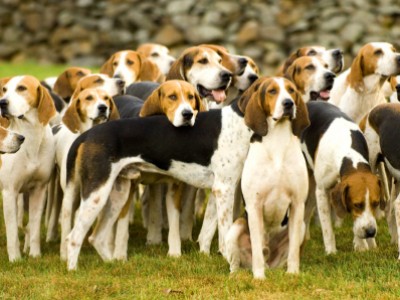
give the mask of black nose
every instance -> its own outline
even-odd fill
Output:
[[[116,82],[117,86],[121,88],[123,88],[125,85],[125,81],[120,79],[119,78]]]
[[[396,88],[397,93],[399,93],[400,91],[400,84],[397,84],[395,88]]]
[[[242,68],[245,68],[248,62],[249,61],[245,58],[241,58],[237,61],[239,62],[239,66]]]
[[[18,135],[17,138],[20,143],[23,143],[25,139],[26,138],[22,135]]]
[[[332,56],[337,59],[342,58],[343,56],[343,51],[339,49],[337,49],[332,52]]]
[[[287,110],[292,108],[294,104],[294,102],[290,99],[286,99],[284,100],[283,100],[282,104],[285,110],[286,108]]]
[[[0,108],[6,108],[8,104],[8,100],[6,99],[1,99],[0,102]]]
[[[258,75],[254,74],[252,74],[248,76],[249,81],[252,83],[258,79]]]
[[[334,73],[330,72],[326,72],[324,75],[324,77],[326,80],[326,81],[331,83],[332,82],[333,82],[336,76]]]
[[[106,112],[108,107],[106,105],[102,104],[101,104],[99,105],[98,106],[98,110],[103,113],[105,113]]]
[[[370,238],[375,237],[376,231],[376,229],[372,227],[370,229],[369,227],[366,231],[366,238]]]
[[[220,74],[221,79],[225,82],[227,82],[231,79],[232,75],[230,72],[222,71]]]
[[[400,66],[400,56],[397,56],[396,59],[397,65]]]
[[[189,110],[184,110],[182,111],[182,115],[185,121],[186,120],[190,120],[192,118],[193,114],[193,112]]]

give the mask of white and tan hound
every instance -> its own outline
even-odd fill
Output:
[[[390,43],[379,42],[365,44],[359,51],[350,68],[338,76],[335,80],[331,93],[329,102],[337,106],[352,119],[357,123],[374,107],[379,104],[386,102],[384,93],[382,87],[389,77],[400,73],[400,55]]]
[[[69,67],[57,77],[52,91],[64,99],[63,100],[69,103],[70,99],[76,88],[78,81],[82,78],[90,74],[91,74],[91,70],[85,68],[77,67]]]
[[[4,214],[6,227],[8,256],[10,261],[15,261],[21,257],[18,233],[17,206],[17,198],[19,193],[29,194],[29,225],[26,233],[25,250],[29,247],[29,255],[34,257],[41,256],[40,243],[40,223],[45,203],[46,187],[54,165],[54,140],[49,123],[56,113],[53,101],[47,89],[41,85],[37,79],[31,76],[17,76],[10,79],[3,87],[3,94],[0,101],[1,116],[9,123],[8,129],[15,131],[25,136],[25,142],[17,153],[11,155],[7,154],[2,156],[2,164],[0,170],[0,184],[2,189]]]
[[[265,278],[265,261],[263,251],[271,235],[281,228],[281,224],[289,209],[289,245],[287,267],[288,273],[298,273],[300,265],[300,247],[303,241],[305,232],[304,215],[304,208],[308,190],[307,166],[301,150],[300,136],[302,132],[309,124],[308,113],[300,94],[293,83],[286,79],[279,77],[275,77],[263,82],[257,93],[252,95],[247,106],[245,119],[246,123],[254,132],[247,157],[244,165],[241,182],[242,190],[248,217],[248,223],[250,232],[253,274],[255,278],[261,279]],[[237,227],[247,225],[240,220],[235,222],[228,234],[226,242],[227,250],[227,256],[232,273],[240,266],[240,254],[243,250],[238,247],[240,232]]]
[[[115,53],[103,64],[100,70],[100,73],[107,74],[108,76],[122,79],[124,82],[126,87],[135,82],[140,81],[157,81],[161,74],[160,70],[154,62],[140,54],[139,52],[131,50],[124,50]]]

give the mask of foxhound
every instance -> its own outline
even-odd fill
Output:
[[[304,102],[307,102],[311,100],[328,100],[336,75],[328,69],[328,64],[323,62],[321,58],[309,56],[303,56],[294,61],[287,70],[285,76],[294,83],[301,94]]]
[[[146,43],[138,46],[136,51],[157,65],[160,70],[162,75],[166,76],[175,60],[174,56],[171,56],[169,52],[170,52],[168,48],[162,45],[153,43]]]
[[[300,246],[303,242],[305,230],[304,217],[304,207],[308,191],[307,165],[302,153],[299,137],[304,129],[309,125],[308,113],[300,94],[293,83],[284,78],[276,77],[263,82],[257,93],[253,94],[247,106],[245,119],[246,123],[254,132],[247,157],[244,165],[241,182],[250,232],[253,274],[255,278],[261,279],[265,278],[265,262],[263,250],[269,239],[269,235],[280,229],[283,220],[290,208],[289,225],[289,240],[288,273],[299,273],[300,257]],[[240,249],[236,245],[238,236],[229,231],[226,243],[228,260],[230,264],[231,271],[235,271],[240,265]],[[232,229],[238,232],[235,226],[241,226],[236,222]]]
[[[386,102],[382,87],[389,76],[393,76],[400,73],[400,55],[390,43],[380,43],[376,42],[364,45],[359,51],[350,68],[337,77],[332,88],[329,102],[337,106],[352,119],[357,123],[374,107],[379,104]]]
[[[282,66],[279,67],[277,74],[281,75],[285,74],[287,70],[294,61],[299,58],[305,56],[317,57],[321,59],[328,64],[328,69],[338,75],[343,69],[344,63],[343,51],[339,49],[327,49],[321,46],[306,46],[298,49],[292,53],[287,59]]]
[[[68,107],[63,116],[61,124],[57,125],[52,128],[55,140],[55,145],[56,153],[55,158],[56,170],[53,174],[52,179],[52,192],[49,197],[47,204],[51,212],[50,218],[48,224],[46,241],[50,241],[55,239],[57,230],[59,212],[61,207],[62,193],[65,188],[65,174],[66,160],[69,148],[75,139],[82,133],[96,125],[103,123],[109,120],[114,120],[119,118],[118,111],[111,96],[103,89],[98,88],[94,89],[86,89],[79,93],[76,97],[72,99]],[[70,222],[72,215],[67,216]]]
[[[385,204],[381,195],[380,181],[371,170],[368,159],[368,147],[365,139],[359,127],[345,114],[337,107],[327,102],[319,101],[312,101],[307,103],[311,124],[302,134],[302,147],[309,166],[312,170],[315,179],[316,189],[315,193],[319,217],[321,224],[326,254],[331,254],[337,251],[334,233],[331,222],[331,204],[339,217],[344,217],[348,212],[353,216],[354,249],[360,251],[376,247],[375,238],[377,231],[377,225],[375,215],[377,208]]]
[[[3,87],[3,94],[0,101],[0,108],[2,119],[8,123],[8,129],[16,131],[25,136],[25,142],[17,153],[2,155],[2,164],[0,170],[0,185],[2,190],[4,215],[6,228],[8,257],[11,262],[21,258],[18,234],[17,209],[17,198],[19,193],[25,193],[29,195],[29,223],[26,235],[25,251],[29,247],[29,255],[34,257],[41,256],[40,243],[40,223],[45,203],[46,187],[52,171],[55,151],[54,146],[54,141],[49,123],[56,113],[53,101],[47,89],[41,85],[37,79],[31,76],[17,76],[10,79]]]
[[[82,77],[78,82],[74,91],[71,97],[76,98],[78,94],[82,91],[86,89],[93,88],[102,88],[112,97],[126,93],[125,92],[125,81],[119,78],[111,78],[107,75],[103,74],[89,74],[89,75]]]
[[[76,88],[78,81],[83,77],[91,74],[91,70],[85,68],[77,67],[69,67],[62,73],[58,76],[54,84],[53,91],[58,95],[63,98],[65,102],[69,103],[72,95]]]
[[[210,101],[214,101],[218,103],[225,101],[226,97],[226,89],[230,86],[232,79],[232,72],[222,65],[222,58],[214,50],[207,46],[197,46],[186,49],[171,67],[169,74],[168,72],[167,80],[178,79],[186,81],[192,84],[197,90],[201,98]]]
[[[129,50],[125,50],[114,53],[101,67],[100,72],[109,76],[122,79],[128,87],[131,83],[139,81],[157,81],[161,74],[161,72],[155,63],[145,57],[136,51]]]
[[[106,203],[115,179],[123,169],[125,176],[137,177],[137,171],[157,173],[175,178],[199,188],[211,188],[217,205],[218,223],[219,230],[224,237],[232,222],[233,199],[235,188],[239,181],[250,143],[252,132],[246,125],[243,118],[248,100],[265,78],[255,82],[243,95],[239,101],[220,110],[213,110],[197,114],[195,127],[172,127],[165,117],[157,116],[119,120],[99,125],[84,133],[75,140],[69,152],[67,162],[67,184],[64,198],[82,196],[81,207],[74,227],[68,237],[68,270],[76,269],[80,249],[85,235]],[[220,239],[220,250],[225,256],[225,244]]]

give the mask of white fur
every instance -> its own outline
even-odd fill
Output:
[[[123,80],[125,81],[125,86],[128,86],[133,83],[137,81],[139,75],[132,71],[132,69],[127,66],[126,61],[126,57],[128,53],[127,51],[122,51],[118,61],[118,65],[116,67],[114,71],[113,77],[118,76]]]
[[[149,57],[147,58],[156,64],[160,70],[162,74],[167,75],[171,67],[171,66],[175,60],[176,59],[169,54],[169,50],[167,47],[160,45],[154,45],[153,44],[152,49]]]

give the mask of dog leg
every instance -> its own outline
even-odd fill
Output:
[[[397,229],[397,233],[398,233],[400,232],[400,195],[399,193],[394,202],[394,206],[396,221]],[[398,234],[398,248],[399,254],[400,252],[400,235]],[[400,260],[400,254],[399,255],[398,259]]]
[[[149,208],[149,216],[147,226],[148,231],[147,234],[147,245],[152,245],[161,244],[162,240],[162,205],[163,193],[162,195],[163,188],[163,184],[154,184],[149,186],[150,191],[149,204],[148,202]]]
[[[167,189],[166,204],[168,219],[169,226],[168,241],[169,248],[168,255],[171,256],[177,257],[181,256],[181,242],[179,230],[179,226],[180,208],[177,204],[176,198],[176,194],[179,188],[179,185],[182,185],[182,183],[168,183]]]
[[[354,236],[353,240],[354,250],[360,252],[368,250],[368,244],[366,239],[362,239],[356,236]]]
[[[18,237],[18,231],[17,208],[17,204],[18,192],[4,189],[2,192],[3,200],[3,210],[6,230],[7,244],[7,248],[9,260],[11,262],[15,261],[21,258],[19,238]]]
[[[140,198],[141,206],[141,210],[143,227],[147,229],[148,227],[149,211],[150,193],[150,185],[146,185]]]
[[[61,260],[67,260],[67,241],[66,239],[70,232],[71,231],[72,223],[73,208],[75,200],[79,196],[79,191],[73,184],[69,184],[66,188],[62,202],[61,217],[61,231],[60,252],[60,256]]]
[[[305,207],[304,203],[293,203],[290,210],[289,225],[289,248],[287,266],[287,272],[296,274],[299,273],[300,263],[300,247],[304,239],[305,228],[304,217],[304,213]]]
[[[394,209],[394,202],[396,198],[400,191],[399,190],[399,184],[396,182],[394,182],[394,178],[391,187],[391,191],[390,200],[387,204],[385,210],[386,219],[388,224],[388,227],[391,238],[391,243],[395,244],[398,240],[398,234],[397,230],[396,219]]]
[[[375,238],[369,238],[367,239],[368,249],[373,249],[377,248],[377,246]]]
[[[42,185],[38,186],[33,189],[29,196],[29,226],[30,246],[30,250],[29,255],[33,257],[37,257],[41,256],[40,241],[40,230],[41,220],[45,206],[47,190],[47,184]]]
[[[53,188],[53,192],[51,193],[51,197],[53,197],[52,203],[51,210],[48,222],[46,238],[46,242],[55,241],[57,237],[58,227],[58,223],[60,215],[62,200],[63,194],[62,189],[59,182],[59,176],[55,174],[55,180]]]
[[[129,233],[130,215],[134,195],[134,190],[131,186],[130,193],[128,200],[123,207],[118,219],[116,226],[115,240],[115,244],[113,256],[113,259],[122,261],[126,261],[128,256],[127,254],[128,250]],[[131,185],[138,186],[133,180]]]
[[[131,180],[120,177],[117,177],[113,185],[110,195],[109,200],[103,209],[103,213],[93,233],[88,241],[92,244],[103,260],[108,261],[112,259],[114,248],[114,243],[109,244],[109,241],[115,241],[113,228],[119,216],[121,211],[128,199],[130,190]]]
[[[200,233],[198,239],[199,244],[200,248],[200,252],[207,254],[210,254],[211,243],[217,229],[217,209],[214,195],[210,194],[207,205],[203,222]]]
[[[194,219],[194,209],[195,199],[197,191],[197,188],[186,184],[184,186],[182,197],[182,210],[180,218],[180,235],[182,240],[187,240],[192,241],[192,234]]]
[[[337,252],[335,238],[332,226],[330,204],[328,200],[328,196],[325,190],[317,187],[316,189],[316,193],[317,207],[320,221],[322,230],[323,237],[325,248],[326,254],[332,254]]]
[[[22,193],[19,193],[17,199],[17,209],[18,227],[22,229],[24,228],[24,226],[23,221],[25,209],[24,202],[24,197]]]
[[[265,279],[265,260],[263,252],[264,240],[264,231],[263,208],[260,199],[254,198],[250,202],[248,198],[246,202],[247,207],[246,208],[248,215],[248,222],[250,234],[252,253],[252,267],[253,275],[255,279]]]

